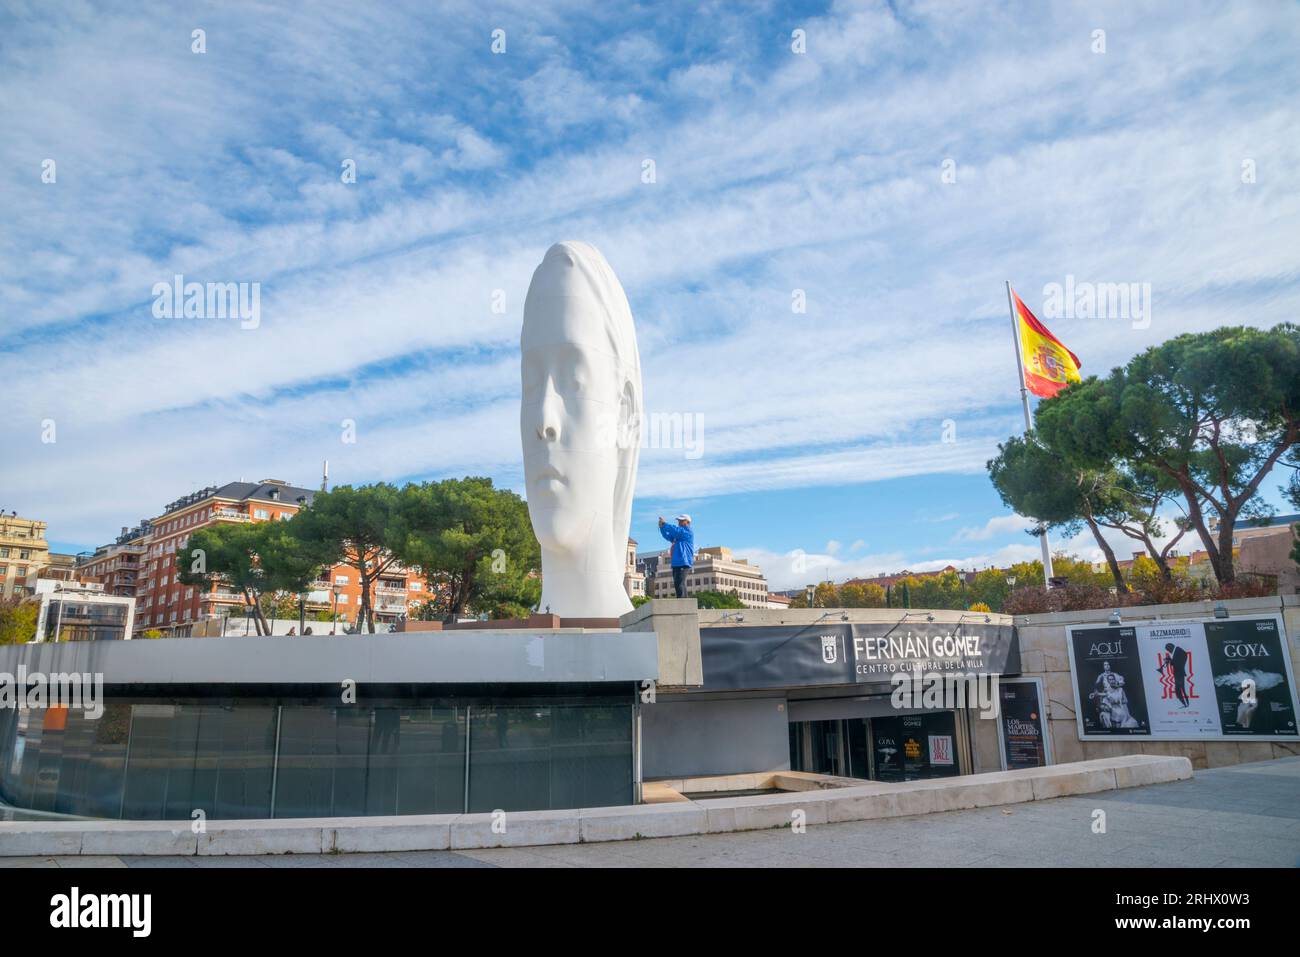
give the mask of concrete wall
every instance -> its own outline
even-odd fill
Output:
[[[14,674],[21,664],[29,671],[50,674],[69,672],[101,674],[105,685],[156,684],[336,684],[348,678],[360,684],[639,682],[658,678],[658,644],[655,632],[584,631],[576,630],[555,632],[507,631],[468,631],[356,636],[183,638],[149,640],[40,643],[0,646],[0,672]]]
[[[783,696],[700,700],[697,695],[688,699],[659,695],[655,704],[642,704],[642,779],[707,776],[765,771],[789,770],[789,745],[786,703]]]
[[[1300,743],[1219,741],[1201,742],[1144,741],[1133,739],[1121,742],[1079,741],[1068,655],[1068,627],[1089,624],[1107,624],[1111,610],[1092,610],[1016,617],[1023,674],[1043,677],[1048,703],[1048,714],[1054,761],[1059,763],[1136,754],[1187,756],[1195,768],[1202,769],[1300,754]],[[1223,603],[1233,617],[1282,613],[1293,670],[1300,677],[1300,596],[1289,596],[1231,600]],[[1213,617],[1215,602],[1203,602],[1124,608],[1122,614],[1124,623],[1156,619],[1180,619]],[[992,753],[996,761],[997,745],[995,736],[992,740]],[[974,742],[982,754],[987,746]],[[976,738],[983,738],[982,729],[976,729]]]
[[[620,622],[623,633],[654,632],[658,643],[658,661],[657,684],[661,687],[699,687],[703,682],[700,629],[698,605],[694,598],[681,599],[653,599],[621,617]]]

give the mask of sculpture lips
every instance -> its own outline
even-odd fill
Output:
[[[535,483],[539,484],[551,481],[555,481],[567,485],[567,481],[555,467],[547,465],[536,474]]]

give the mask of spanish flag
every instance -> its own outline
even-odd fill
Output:
[[[1025,388],[1035,395],[1044,398],[1054,396],[1068,384],[1081,382],[1080,360],[1038,320],[1013,290],[1012,293],[1018,330]]]

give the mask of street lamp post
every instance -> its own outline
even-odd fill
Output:
[[[333,601],[333,618],[331,630],[331,635],[336,635],[337,617],[337,610],[338,598],[343,589],[337,584],[332,587]]]

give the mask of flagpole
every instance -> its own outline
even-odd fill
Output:
[[[1032,427],[1027,388],[1025,379],[1023,358],[1021,352],[1019,323],[1014,306],[1012,288],[1008,279],[1006,285],[1008,303],[1012,326],[1021,399],[1026,433],[1030,431]],[[1050,588],[1050,580],[1054,573],[1051,560],[1050,547],[1046,528],[1040,537],[1045,586]]]

